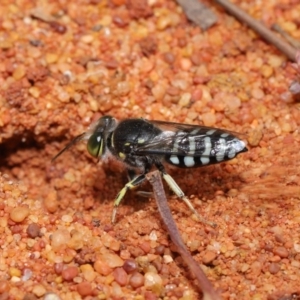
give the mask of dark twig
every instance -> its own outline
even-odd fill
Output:
[[[217,18],[214,12],[205,5],[197,0],[176,0],[176,1],[182,8],[188,19],[193,22],[204,30],[206,30],[216,23],[217,22]]]
[[[198,264],[192,257],[185,246],[182,240],[176,224],[173,219],[170,209],[168,205],[167,200],[159,171],[154,171],[146,175],[147,180],[150,182],[153,187],[154,196],[156,200],[159,211],[163,221],[167,228],[171,238],[173,242],[177,247],[178,251],[197,279],[203,294],[203,300],[218,300],[222,298],[218,295],[215,291],[212,285],[201,268]]]
[[[300,41],[297,40],[290,36],[284,29],[280,27],[280,25],[275,23],[275,24],[272,25],[272,29],[276,31],[290,44],[295,48],[298,49],[300,49]]]
[[[261,23],[253,18],[248,14],[230,2],[226,0],[213,0],[217,3],[226,9],[228,12],[241,21],[245,23],[252,29],[260,35],[267,41],[272,44],[276,47],[290,59],[290,60],[295,61],[296,53],[296,49],[286,42],[280,38],[269,29]]]
[[[295,100],[299,101],[300,95],[300,50],[298,50],[296,56],[296,63],[293,63],[292,66],[296,71],[297,72],[297,76],[295,80],[290,84],[289,90],[294,96]]]

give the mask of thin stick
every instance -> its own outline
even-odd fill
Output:
[[[276,31],[290,44],[295,48],[298,49],[300,49],[300,41],[299,41],[295,39],[286,32],[280,25],[275,23],[275,24],[272,25],[272,29],[275,31]]]
[[[206,30],[212,26],[217,22],[217,17],[215,13],[209,8],[205,5],[197,0],[176,0],[176,1],[182,8],[188,19],[196,24],[202,28],[202,30]]]
[[[176,246],[180,254],[185,262],[189,267],[197,279],[203,294],[203,300],[219,300],[221,299],[214,289],[212,285],[201,268],[198,264],[192,257],[188,251],[181,237],[168,205],[167,200],[162,182],[161,176],[159,171],[154,171],[146,175],[147,180],[150,182],[153,187],[154,196],[156,200],[159,211],[163,221],[167,228],[171,238],[173,242]]]
[[[226,0],[213,0],[217,3],[226,9],[228,12],[241,21],[245,23],[252,29],[260,35],[267,41],[272,44],[288,57],[290,60],[295,61],[296,53],[297,50],[289,44],[280,38],[269,29],[260,22],[255,19],[248,14],[232,3]]]

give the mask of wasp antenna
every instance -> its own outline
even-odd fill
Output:
[[[69,143],[57,154],[52,158],[51,162],[53,162],[62,154],[71,147],[84,139],[86,135],[86,132],[83,133],[76,137]]]

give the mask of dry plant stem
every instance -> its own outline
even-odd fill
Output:
[[[277,24],[273,24],[272,27],[272,29],[278,32],[286,40],[294,47],[297,49],[300,49],[300,41],[297,40],[292,37],[284,30]]]
[[[230,2],[226,0],[216,0],[214,1],[223,7],[236,18],[245,23],[252,29],[260,35],[267,41],[272,44],[289,58],[290,60],[295,61],[296,49],[286,42],[274,34],[271,30],[266,27],[261,23],[253,18],[235,5]]]
[[[196,277],[199,283],[203,296],[203,300],[217,300],[221,299],[219,295],[218,296],[212,285],[197,262],[194,260],[186,248],[184,243],[182,240],[179,232],[168,205],[160,173],[159,171],[155,171],[146,175],[147,180],[150,182],[153,187],[154,196],[157,203],[158,208],[163,221],[167,228],[171,238],[173,242],[176,246],[180,254],[193,273]]]
[[[193,22],[197,25],[201,27],[202,30],[206,30],[212,26],[217,22],[217,17],[215,13],[205,5],[197,0],[176,0],[176,1],[182,8],[188,19]]]

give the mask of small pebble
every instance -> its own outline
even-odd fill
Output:
[[[278,68],[283,64],[284,60],[284,56],[270,55],[268,57],[268,63],[269,63],[271,67],[276,68]]]
[[[119,96],[124,96],[128,95],[129,91],[130,93],[131,88],[129,82],[125,81],[121,81],[117,83],[116,90],[113,92],[117,93],[115,94]]]
[[[62,273],[64,265],[63,263],[55,263],[54,266],[54,270],[57,275],[60,275]]]
[[[176,96],[179,95],[180,91],[178,88],[174,87],[170,86],[172,87],[170,87],[167,89],[167,93],[172,96]]]
[[[109,264],[106,264],[103,260],[99,259],[100,260],[96,260],[96,262],[94,264],[94,268],[96,272],[104,276],[105,276],[109,275],[112,271],[112,268],[107,265]]]
[[[210,264],[217,256],[217,254],[215,252],[211,251],[206,251],[202,259],[202,262],[205,264]]]
[[[144,285],[146,289],[149,289],[154,292],[160,294],[163,288],[163,282],[161,276],[156,273],[152,272],[146,272],[144,276],[145,281]]]
[[[166,92],[166,88],[165,85],[161,84],[160,85],[159,83],[155,85],[151,90],[152,93],[156,100],[161,100],[164,96]]]
[[[187,71],[190,70],[190,69],[192,65],[192,63],[190,59],[186,58],[182,58],[180,61],[180,66],[183,71]]]
[[[116,268],[115,270],[114,268],[113,275],[115,280],[120,286],[124,286],[126,285],[128,280],[128,276],[124,269],[122,268]]]
[[[75,250],[78,250],[82,248],[84,244],[84,237],[82,233],[76,230],[74,230],[73,229],[71,238],[68,243],[68,247]]]
[[[31,87],[30,89],[29,87],[29,91],[28,89],[30,95],[34,97],[34,98],[38,98],[40,96],[40,92],[39,88],[35,87]]]
[[[55,191],[50,191],[47,195],[45,199],[44,200],[44,205],[48,212],[53,213],[55,213],[57,211],[59,204],[57,198],[57,192]]]
[[[69,267],[68,267],[62,271],[62,278],[66,281],[71,281],[77,276],[79,272],[77,267],[73,266]]]
[[[200,101],[202,97],[203,93],[202,89],[200,88],[197,89],[193,92],[191,97],[193,101]]]
[[[14,267],[10,267],[12,268],[9,268],[9,274],[12,278],[13,276],[17,277],[21,277],[21,275],[22,275],[20,270]]]
[[[27,281],[31,278],[33,273],[31,269],[27,268],[26,267],[23,271],[23,273],[22,278],[21,276],[22,281]]]
[[[182,94],[182,95],[178,103],[178,104],[180,107],[184,107],[189,105],[191,100],[191,94],[189,93],[186,93]]]
[[[263,136],[263,134],[262,130],[251,130],[249,134],[248,135],[248,141],[251,146],[258,146]]]
[[[155,253],[159,255],[162,255],[164,253],[165,249],[166,248],[162,245],[158,245],[160,246],[155,247]]]
[[[65,229],[59,229],[52,234],[51,239],[51,245],[53,249],[58,249],[63,246],[66,246],[71,238],[69,231]]]
[[[9,290],[9,286],[7,281],[5,280],[1,280],[0,283],[0,294],[1,294]]]
[[[190,56],[191,61],[195,66],[199,66],[201,64],[201,60],[200,55],[198,52],[194,52],[193,54],[192,52],[191,58]]]
[[[146,291],[145,294],[145,300],[157,300],[159,299],[155,293],[148,291]]]
[[[258,88],[253,88],[251,91],[252,97],[258,100],[263,99],[263,98],[265,95],[264,91],[262,89]]]
[[[94,40],[94,36],[92,35],[84,35],[81,37],[81,41],[84,43],[89,44],[93,42]]]
[[[160,16],[156,23],[157,27],[157,29],[162,31],[163,30],[168,29],[166,28],[170,26],[172,22],[170,17],[164,16]]]
[[[106,253],[106,254],[101,256],[103,262],[104,261],[110,268],[114,268],[123,266],[124,262],[118,255],[110,253]]]
[[[90,283],[88,282],[82,282],[77,285],[77,290],[79,294],[83,297],[88,296],[92,294],[92,287]]]
[[[22,206],[24,207],[19,207],[13,208],[11,212],[10,211],[10,216],[11,220],[17,223],[21,222],[25,220],[29,214],[29,212],[30,212],[28,207]]]
[[[205,126],[214,126],[216,122],[216,117],[214,113],[211,113],[210,112],[202,114],[202,120]]]
[[[271,263],[269,266],[269,271],[271,274],[275,274],[279,272],[280,271],[280,267],[278,263]]]
[[[164,263],[167,264],[173,262],[173,260],[172,256],[168,255],[164,255],[163,258]]]
[[[53,53],[47,53],[45,56],[45,57],[47,64],[52,64],[56,63],[59,57],[57,54]]]
[[[175,60],[175,57],[173,53],[169,52],[168,52],[164,54],[163,57],[166,63],[167,62],[169,64],[173,64]]]
[[[258,261],[254,261],[251,265],[251,270],[254,276],[259,276],[261,273],[262,266],[260,262]]]
[[[80,268],[81,271],[84,279],[89,282],[92,282],[95,278],[97,276],[97,272],[95,272],[92,266],[93,265],[87,264],[83,265],[81,265]]]
[[[271,66],[267,65],[263,65],[261,68],[261,72],[264,77],[268,78],[272,76],[273,74],[273,68]]]
[[[296,31],[297,30],[297,26],[296,23],[295,23],[291,21],[285,21],[281,23],[281,25],[282,29],[288,32],[292,32],[291,33]]]
[[[127,259],[124,263],[123,267],[124,269],[127,273],[131,273],[137,270],[138,266],[137,262],[135,260],[131,259]]]
[[[144,277],[141,273],[137,272],[133,273],[129,280],[129,282],[130,286],[136,289],[137,288],[143,286],[144,282]]]
[[[56,294],[51,292],[49,293],[48,293],[45,295],[43,300],[61,300],[61,298]]]
[[[21,278],[16,276],[12,276],[10,280],[12,283],[17,283],[21,281]]]
[[[300,244],[298,243],[294,243],[293,247],[294,245],[294,250],[298,253],[300,253]]]
[[[40,233],[40,229],[39,225],[35,224],[37,223],[33,223],[28,226],[26,231],[27,233],[30,238],[34,238],[38,237]]]
[[[140,243],[139,247],[143,250],[146,254],[149,253],[151,249],[150,244],[150,243],[146,241],[142,241],[144,242]]]
[[[42,297],[44,294],[45,296],[46,290],[44,286],[40,284],[36,284],[36,286],[35,284],[32,290],[32,293],[38,297]]]
[[[101,240],[104,245],[108,248],[116,252],[120,250],[120,242],[113,237],[109,234],[104,234],[101,236]]]
[[[54,31],[58,33],[63,34],[65,33],[67,29],[66,26],[60,23],[55,21],[51,21],[50,23],[49,21],[49,24]]]
[[[247,272],[250,267],[249,264],[243,263],[242,265],[241,263],[240,270],[243,274],[244,272],[245,274],[246,270]]]
[[[62,221],[66,223],[71,223],[73,221],[73,217],[70,215],[63,215],[62,217]]]
[[[227,109],[231,111],[237,110],[241,105],[241,101],[240,98],[237,97],[233,95],[227,94],[226,95],[223,100],[226,105]]]
[[[277,233],[279,234],[275,234],[275,240],[279,243],[284,244],[285,242],[285,238],[283,234],[281,233]]]
[[[26,72],[26,71],[24,66],[18,66],[14,71],[12,75],[15,80],[19,80],[25,76]]]
[[[286,248],[282,247],[276,247],[275,249],[274,247],[273,253],[276,255],[280,256],[282,258],[287,258],[289,255],[289,253]]]

